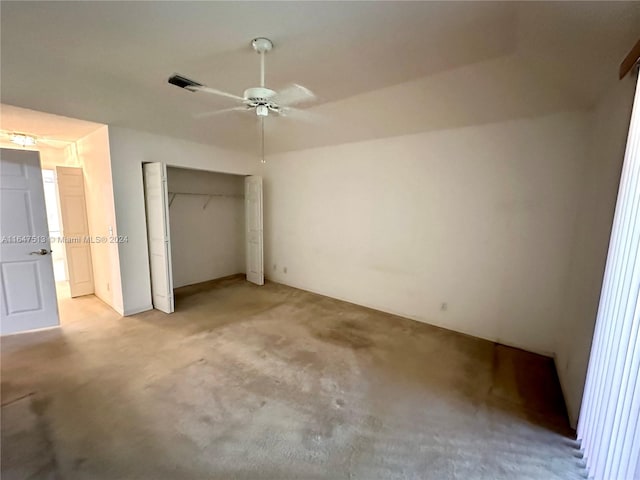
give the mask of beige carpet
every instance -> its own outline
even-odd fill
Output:
[[[584,472],[570,436],[552,362],[548,359],[280,285],[253,286],[238,278],[182,289],[177,296],[177,312],[170,316],[154,311],[122,319],[93,297],[63,301],[62,312],[67,321],[62,329],[9,337],[2,339],[2,479],[52,478],[75,479],[524,479],[542,480],[583,478]]]

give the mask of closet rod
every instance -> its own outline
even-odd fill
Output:
[[[205,193],[183,192],[174,192],[168,191],[169,199],[169,208],[170,208],[177,195],[182,195],[205,196],[208,198],[202,208],[205,210],[208,205],[213,197],[241,198],[244,198],[244,195],[240,194],[217,194]]]
[[[179,192],[169,191],[168,194],[171,195],[188,195],[201,196],[224,197],[235,197],[242,198],[245,196],[242,194],[227,194],[205,193],[183,192]]]

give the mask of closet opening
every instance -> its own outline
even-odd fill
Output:
[[[213,287],[215,282],[227,278],[246,277],[250,282],[263,285],[262,234],[262,179],[257,177],[170,166],[159,163],[143,164],[153,307],[167,313],[181,310],[181,301],[190,295]]]
[[[174,290],[180,288],[232,276],[245,275],[245,237],[244,176],[172,167],[167,167],[167,182],[171,247],[171,259]],[[177,296],[176,309],[180,310],[180,296]]]

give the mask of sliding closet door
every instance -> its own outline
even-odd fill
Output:
[[[167,184],[166,165],[158,162],[143,164],[148,241],[151,277],[152,299],[153,307],[166,313],[173,313],[174,309],[173,284],[171,264]]]
[[[249,176],[245,178],[245,209],[246,231],[245,242],[246,240],[246,270],[247,280],[258,285],[264,285],[263,248],[263,241],[262,178],[258,176]]]

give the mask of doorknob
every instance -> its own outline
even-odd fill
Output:
[[[46,255],[53,252],[51,251],[53,250],[41,249],[40,250],[32,252],[30,252],[30,255]]]

